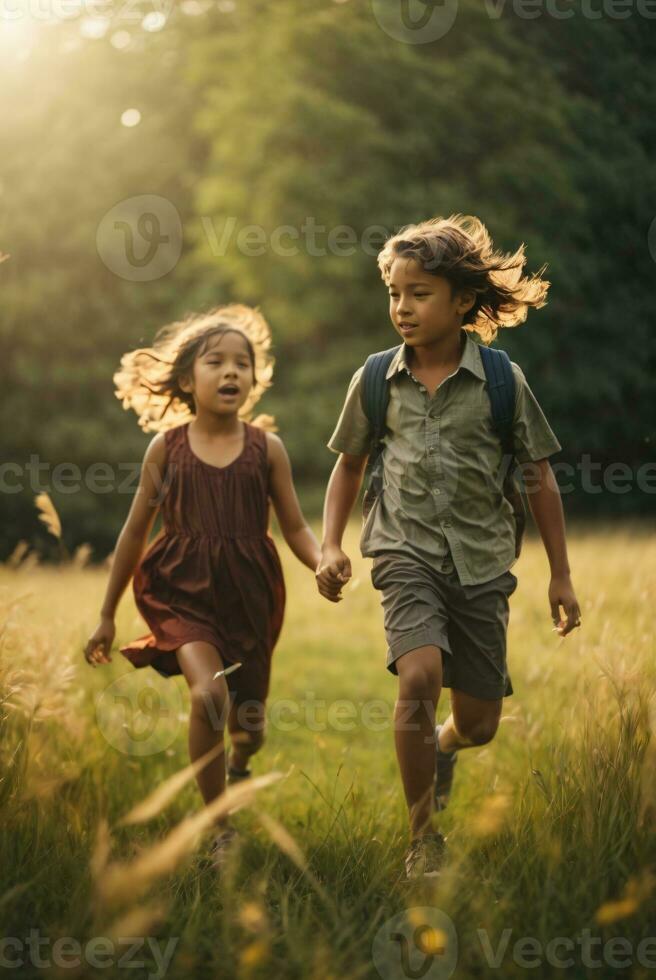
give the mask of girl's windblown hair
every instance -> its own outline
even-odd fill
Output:
[[[152,347],[139,349],[126,353],[121,359],[121,368],[114,374],[115,396],[121,400],[124,408],[131,408],[137,413],[139,424],[144,431],[164,431],[190,420],[194,414],[194,397],[179,386],[180,377],[191,374],[196,357],[204,352],[210,339],[223,333],[235,331],[245,336],[253,371],[253,386],[239,414],[242,419],[265,429],[277,431],[272,415],[260,415],[252,420],[252,409],[267,388],[271,386],[275,360],[270,353],[271,335],[269,326],[259,311],[240,304],[231,304],[210,310],[207,314],[193,315],[163,327],[157,333]]]
[[[546,296],[550,283],[541,278],[546,266],[530,277],[522,275],[526,260],[524,243],[512,255],[495,251],[488,230],[477,217],[455,214],[447,218],[437,218],[406,227],[387,241],[377,257],[383,280],[388,285],[392,263],[399,257],[415,260],[430,274],[444,276],[450,283],[453,290],[471,289],[476,293],[476,300],[471,310],[463,317],[463,325],[477,332],[486,345],[494,340],[500,327],[512,327],[524,322],[530,307],[538,308],[546,305]]]

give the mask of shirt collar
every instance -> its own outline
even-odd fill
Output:
[[[485,382],[486,377],[477,343],[471,336],[471,332],[461,328],[461,333],[465,335],[465,343],[457,371],[464,367]],[[410,369],[407,358],[408,347],[405,342],[400,347],[391,362],[386,375],[387,380],[404,369],[409,373]]]

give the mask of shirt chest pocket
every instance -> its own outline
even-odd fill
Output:
[[[479,499],[496,490],[495,471],[499,461],[500,445],[493,428],[489,401],[483,389],[484,401],[471,399],[455,406],[443,433],[443,451],[444,471],[449,474],[455,494],[460,501]]]
[[[486,392],[482,389],[478,397],[470,397],[454,405],[444,434],[454,445],[464,449],[480,446],[482,442],[488,442],[493,431],[490,404]]]

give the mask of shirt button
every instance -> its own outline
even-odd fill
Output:
[[[433,488],[432,491],[433,494],[438,494],[440,493],[440,489],[438,488]]]
[[[430,446],[428,452],[431,454],[433,454],[437,451],[435,446]]]

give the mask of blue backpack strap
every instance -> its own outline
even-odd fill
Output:
[[[493,424],[500,437],[504,452],[513,453],[513,421],[515,406],[515,380],[509,356],[504,350],[493,348],[480,344],[479,349],[487,381],[487,388],[491,406]]]
[[[374,430],[374,438],[380,440],[384,434],[387,408],[389,401],[389,387],[386,381],[386,374],[393,359],[401,345],[396,347],[369,355],[365,363],[362,376],[361,397],[362,407]]]
[[[371,424],[373,432],[370,450],[365,475],[366,489],[363,508],[366,517],[373,502],[382,489],[382,472],[381,461],[383,445],[382,441],[385,435],[387,409],[389,402],[389,386],[386,375],[392,360],[400,348],[400,345],[385,351],[373,353],[366,359],[361,380],[361,403],[364,412]]]
[[[503,451],[510,465],[506,469],[504,480],[504,494],[512,506],[515,525],[515,558],[519,557],[521,551],[526,522],[526,505],[523,498],[522,485],[516,481],[513,468],[516,462],[514,455],[513,422],[515,403],[515,380],[510,359],[506,352],[500,349],[478,345],[486,376],[488,393],[491,405],[493,425],[499,436]]]

